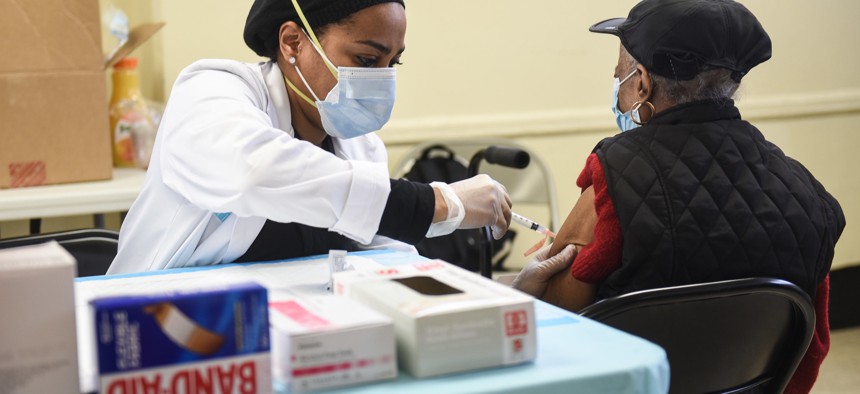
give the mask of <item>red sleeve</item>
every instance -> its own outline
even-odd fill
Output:
[[[620,267],[622,246],[623,239],[620,224],[608,192],[603,168],[596,154],[592,153],[588,158],[585,167],[577,180],[577,185],[583,190],[592,185],[595,193],[595,207],[597,215],[597,221],[595,225],[593,241],[579,252],[572,265],[571,271],[574,278],[584,282],[595,284],[599,283],[606,279],[609,275]]]
[[[829,316],[828,306],[829,302],[829,273],[818,287],[815,301],[816,319],[815,331],[811,342],[804,357],[795,372],[784,393],[791,394],[809,393],[817,378],[820,366],[829,351],[830,345]]]

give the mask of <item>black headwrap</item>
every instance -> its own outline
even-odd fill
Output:
[[[305,28],[291,0],[256,0],[249,11],[244,30],[244,39],[247,45],[257,54],[264,57],[270,56],[278,44],[278,34],[281,25],[288,21],[293,21]],[[339,21],[358,11],[371,6],[383,3],[395,2],[405,6],[403,0],[297,0],[312,29],[320,26]]]

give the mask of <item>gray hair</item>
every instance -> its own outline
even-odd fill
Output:
[[[655,98],[675,105],[704,100],[711,100],[725,103],[734,98],[738,90],[740,83],[733,80],[731,76],[732,71],[724,68],[712,68],[701,72],[690,80],[677,80],[650,73]],[[625,49],[623,52],[630,70],[636,67],[638,63]]]

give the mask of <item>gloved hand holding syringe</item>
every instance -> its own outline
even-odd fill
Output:
[[[533,246],[523,254],[524,256],[528,256],[541,248],[550,237],[556,238],[556,234],[547,228],[534,221],[514,212],[511,212],[512,217],[512,221],[532,230],[544,234],[546,237]]]

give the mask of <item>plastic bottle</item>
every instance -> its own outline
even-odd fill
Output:
[[[142,141],[151,140],[155,133],[153,122],[147,110],[145,101],[140,91],[140,82],[137,67],[137,58],[128,57],[121,60],[114,65],[112,75],[113,89],[110,102],[110,128],[114,167],[132,167],[136,166],[146,168],[149,160],[148,152],[139,152],[139,148],[144,148],[146,144]]]
[[[330,270],[330,274],[329,281],[327,285],[327,290],[333,293],[333,275],[338,272],[354,270],[351,264],[348,263],[346,259],[347,255],[347,251],[343,250],[329,250],[328,262]]]

